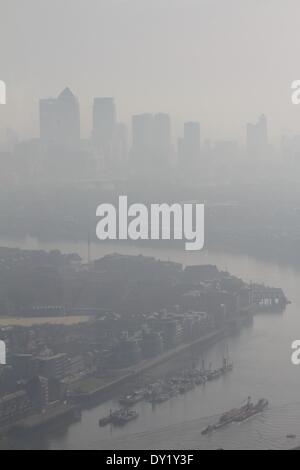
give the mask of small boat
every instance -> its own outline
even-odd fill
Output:
[[[124,410],[120,410],[112,415],[112,420],[113,424],[118,425],[123,425],[138,418],[139,417],[139,413],[136,411],[129,410],[127,409],[122,409]]]
[[[215,430],[215,427],[212,425],[208,425],[207,428],[206,428],[202,431],[202,435],[207,435],[211,433]]]
[[[195,383],[197,386],[205,384],[207,379],[206,378],[206,377],[199,376],[195,379]]]
[[[111,413],[107,416],[103,418],[99,419],[99,427],[103,427],[107,426],[107,425],[112,423],[112,418],[113,414],[111,409],[110,412]]]
[[[223,357],[223,364],[221,370],[223,374],[225,374],[233,370],[233,363],[231,363],[229,358],[228,345],[227,348],[227,353],[226,357]]]
[[[207,381],[211,381],[217,379],[222,376],[223,373],[221,369],[217,370],[215,370],[208,373],[207,376]]]
[[[100,427],[104,427],[111,423],[111,417],[109,416],[110,417],[106,417],[99,420],[99,425]]]
[[[112,412],[111,410],[109,416],[103,418],[99,420],[99,425],[100,427],[104,427],[109,424],[118,425],[123,425],[129,422],[138,418],[139,414],[135,411],[134,411],[127,409],[122,409]]]
[[[131,395],[130,395],[120,398],[119,402],[121,406],[129,407],[134,405],[142,401],[145,397],[145,391],[137,391],[139,392],[135,392]]]
[[[192,382],[187,382],[183,384],[179,387],[179,393],[183,395],[184,394],[185,394],[190,391],[194,388],[194,383]]]
[[[233,370],[233,364],[229,363],[226,363],[225,367],[224,365],[222,369],[223,373],[224,374]]]
[[[297,436],[294,434],[287,434],[286,438],[289,439],[296,439]]]
[[[166,393],[164,393],[152,397],[150,401],[151,401],[152,404],[160,404],[165,402],[169,400],[170,399],[170,395]]]

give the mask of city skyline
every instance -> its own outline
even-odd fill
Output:
[[[0,55],[1,77],[7,84],[7,106],[0,110],[0,129],[2,136],[7,128],[15,129],[23,139],[38,134],[38,123],[36,112],[39,97],[59,93],[66,83],[81,97],[82,135],[88,136],[92,120],[90,109],[93,95],[113,96],[117,97],[120,121],[127,121],[130,114],[140,114],[146,111],[153,113],[161,109],[173,116],[174,128],[178,134],[183,122],[189,120],[202,122],[204,134],[211,138],[242,140],[246,131],[241,123],[254,120],[263,112],[270,118],[271,142],[284,134],[299,133],[299,109],[291,104],[290,87],[292,81],[299,78],[299,70],[293,48],[300,40],[297,16],[300,6],[296,0],[289,0],[283,3],[277,0],[262,2],[229,0],[225,2],[201,0],[150,1],[146,0],[96,0],[71,2],[47,1],[27,0],[26,5],[14,0],[2,0],[2,11],[5,21],[0,30]]]
[[[238,143],[234,140],[220,140],[211,141],[203,136],[201,123],[194,121],[187,121],[183,123],[183,130],[180,137],[172,134],[172,116],[164,112],[135,114],[131,116],[131,126],[118,121],[117,103],[114,97],[95,97],[93,101],[92,114],[92,128],[88,139],[97,153],[103,160],[104,168],[116,169],[117,166],[130,160],[132,165],[138,170],[150,164],[162,169],[167,167],[175,157],[180,168],[192,169],[200,162],[200,158],[214,157],[236,157],[238,153]],[[61,151],[75,151],[80,149],[81,135],[80,101],[67,86],[56,98],[40,99],[39,111],[40,129],[39,140]],[[262,161],[270,155],[269,131],[267,118],[263,113],[255,123],[246,123],[246,133],[243,148],[250,159],[254,158]],[[287,139],[282,141],[282,150],[289,144],[292,152],[294,147],[298,151],[297,136],[293,136],[295,141]]]
[[[138,126],[152,127],[148,137],[150,147],[151,139],[160,140],[161,145],[167,148],[173,146],[177,149],[178,156],[182,152],[181,145],[186,141],[190,141],[187,145],[193,145],[201,147],[211,143],[217,145],[224,142],[233,142],[248,151],[250,135],[262,140],[265,145],[269,144],[268,117],[262,113],[254,118],[255,124],[249,122],[241,123],[244,128],[244,135],[242,139],[221,139],[216,135],[214,139],[210,139],[203,132],[204,123],[188,119],[181,124],[176,134],[173,116],[164,111],[145,112],[137,114],[131,114],[125,122],[118,121],[118,104],[116,98],[104,96],[93,98],[90,110],[92,118],[91,126],[86,135],[82,135],[81,108],[80,100],[67,85],[58,95],[57,98],[40,98],[37,113],[39,121],[39,130],[36,136],[31,135],[24,141],[36,138],[46,141],[56,141],[62,143],[70,131],[67,127],[73,127],[73,139],[77,144],[81,140],[89,140],[97,147],[106,140],[111,140],[118,127],[120,132],[124,132],[129,134],[132,147],[138,146],[135,137],[138,133]],[[261,122],[263,119],[265,128],[265,137],[260,135]],[[298,134],[280,137],[297,138]],[[57,138],[53,134],[60,134]],[[58,123],[63,127],[60,129]],[[106,146],[110,144],[106,141]],[[10,129],[6,130],[13,133]]]
[[[196,181],[198,172],[202,180],[215,181],[226,178],[244,178],[246,174],[243,168],[245,164],[249,166],[250,172],[259,167],[264,174],[270,173],[265,164],[272,163],[272,171],[278,174],[278,167],[287,164],[286,171],[292,171],[299,161],[299,139],[297,135],[283,139],[279,147],[274,147],[269,140],[269,127],[267,117],[263,114],[251,122],[244,122],[244,138],[242,144],[233,138],[210,140],[205,132],[205,124],[190,119],[184,122],[177,134],[174,128],[173,116],[160,110],[152,113],[131,114],[131,126],[119,120],[118,103],[114,97],[96,96],[90,109],[92,124],[87,137],[82,136],[81,115],[81,101],[67,85],[55,98],[41,98],[37,112],[39,119],[39,134],[37,138],[19,139],[16,133],[9,131],[0,151],[1,161],[3,165],[3,179],[5,186],[11,186],[22,182],[36,181],[40,178],[44,181],[58,181],[65,178],[69,180],[96,178],[104,175],[121,177],[125,179],[137,176],[145,178],[178,177]]]
[[[269,116],[262,110],[251,118],[247,117],[244,122],[240,122],[240,131],[239,135],[223,134],[223,133],[212,135],[209,134],[205,120],[199,121],[187,115],[186,119],[180,120],[166,110],[156,109],[152,111],[144,110],[138,113],[128,110],[129,113],[125,119],[119,119],[120,113],[117,98],[112,96],[101,96],[99,94],[91,98],[89,106],[85,106],[85,114],[89,114],[89,125],[88,128],[82,116],[82,103],[78,94],[74,93],[70,86],[66,85],[57,92],[57,97],[53,94],[46,98],[38,98],[35,105],[34,119],[37,123],[36,128],[32,133],[25,136],[21,134],[13,127],[1,127],[2,121],[0,120],[0,144],[5,142],[8,134],[13,134],[20,137],[20,142],[41,137],[41,125],[40,120],[41,104],[54,103],[68,89],[78,103],[79,109],[80,139],[95,141],[93,136],[95,123],[95,103],[103,101],[109,102],[111,100],[115,109],[115,124],[121,124],[127,127],[131,139],[133,139],[133,126],[132,122],[135,116],[144,116],[148,115],[159,116],[168,116],[171,121],[170,125],[171,131],[170,130],[172,144],[178,147],[178,141],[184,137],[184,129],[187,124],[195,123],[199,125],[201,130],[201,140],[203,145],[207,141],[216,143],[226,141],[235,142],[242,148],[247,149],[247,140],[249,136],[249,126],[255,127],[254,123],[264,117],[269,121]],[[299,130],[294,132],[279,133],[275,138],[273,126],[268,126],[268,142],[275,146],[279,146],[283,138],[293,139],[300,137],[300,124]],[[3,112],[0,107],[0,117]],[[298,108],[294,104],[293,108]],[[291,93],[289,88],[290,97]]]

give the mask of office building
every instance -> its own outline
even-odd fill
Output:
[[[171,124],[170,115],[163,113],[159,113],[154,115],[149,113],[142,114],[133,116],[132,121],[132,158],[134,163],[138,166],[154,167],[159,171],[165,167],[169,160],[171,155]]]
[[[69,88],[65,88],[56,99],[44,99],[40,100],[40,139],[45,142],[50,143],[63,148],[77,148],[80,141],[80,111],[78,101]]]
[[[105,165],[109,165],[113,157],[113,147],[117,124],[116,109],[114,98],[110,97],[103,97],[101,98],[95,98],[93,108],[93,124],[92,139],[99,155],[103,158]]]
[[[200,124],[197,122],[186,122],[184,125],[184,137],[179,139],[178,144],[178,157],[180,165],[184,168],[194,167],[199,163],[201,148],[201,139]]]
[[[264,114],[259,119],[256,124],[247,123],[247,153],[250,158],[260,158],[266,156],[268,149],[268,137],[267,120]]]

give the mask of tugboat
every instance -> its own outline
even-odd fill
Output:
[[[142,401],[145,397],[145,391],[136,391],[131,395],[125,396],[120,398],[119,402],[120,404],[121,405],[125,407],[129,407],[134,405]]]
[[[218,369],[211,371],[207,373],[207,381],[212,381],[217,379],[221,377],[222,375],[223,374],[221,369]]]
[[[138,412],[126,409],[122,409],[115,413],[114,412],[113,419],[113,424],[118,425],[124,425],[131,421],[132,421],[138,418],[139,416]]]
[[[237,409],[233,409],[227,412],[222,415],[217,423],[213,425],[209,425],[207,428],[202,431],[202,435],[207,435],[212,433],[212,432],[227,426],[232,423],[242,422],[246,420],[251,417],[263,412],[268,405],[268,400],[264,399],[259,400],[256,405],[252,404],[251,397],[248,397],[246,405],[242,406],[243,407]]]
[[[99,420],[99,425],[100,427],[104,427],[109,424],[118,425],[124,425],[133,420],[137,419],[139,416],[138,412],[136,411],[131,410],[127,409],[122,409],[112,412],[110,409],[110,414],[106,417]]]

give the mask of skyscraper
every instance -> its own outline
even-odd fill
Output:
[[[80,111],[78,101],[69,88],[65,88],[61,94],[55,99],[44,99],[40,100],[40,138],[44,141],[68,148],[74,148],[78,146],[80,139]]]
[[[184,139],[186,155],[189,160],[193,161],[197,161],[200,155],[200,124],[197,122],[188,122],[184,124]]]
[[[93,124],[92,139],[99,153],[103,158],[106,165],[109,166],[113,156],[113,145],[116,129],[117,122],[116,121],[116,109],[114,100],[112,97],[94,98],[93,115]]]
[[[171,151],[171,124],[170,115],[163,113],[159,113],[154,116],[153,121],[153,135],[154,157],[158,163],[162,164],[168,161],[170,157]]]
[[[133,165],[134,170],[139,170],[145,169],[145,164],[151,160],[152,149],[153,133],[153,118],[152,114],[146,113],[145,114],[135,115],[132,118],[132,140],[131,157],[131,161]]]
[[[136,115],[132,117],[132,141],[134,153],[140,153],[140,157],[144,158],[146,153],[147,153],[151,150],[151,146],[153,141],[153,118],[152,114],[148,114],[144,114]]]
[[[246,142],[248,156],[254,158],[261,157],[266,155],[268,150],[268,137],[267,120],[265,115],[261,115],[257,123],[255,124],[248,123],[247,126],[247,144]]]
[[[40,139],[49,142],[53,142],[57,140],[57,116],[56,99],[41,99],[39,104],[40,112]]]
[[[201,141],[200,124],[197,122],[186,122],[184,125],[184,137],[178,140],[178,156],[181,166],[187,168],[191,167],[195,167],[199,162],[201,147]]]
[[[116,164],[120,164],[121,166],[125,164],[128,158],[128,130],[126,124],[118,122],[116,125],[115,133],[113,141],[113,154],[114,160]]]
[[[132,136],[133,140],[132,147],[132,156],[133,160],[137,166],[141,166],[145,165],[159,171],[165,166],[169,159],[171,152],[171,121],[169,115],[164,113],[159,113],[154,115],[149,113],[132,116]]]

